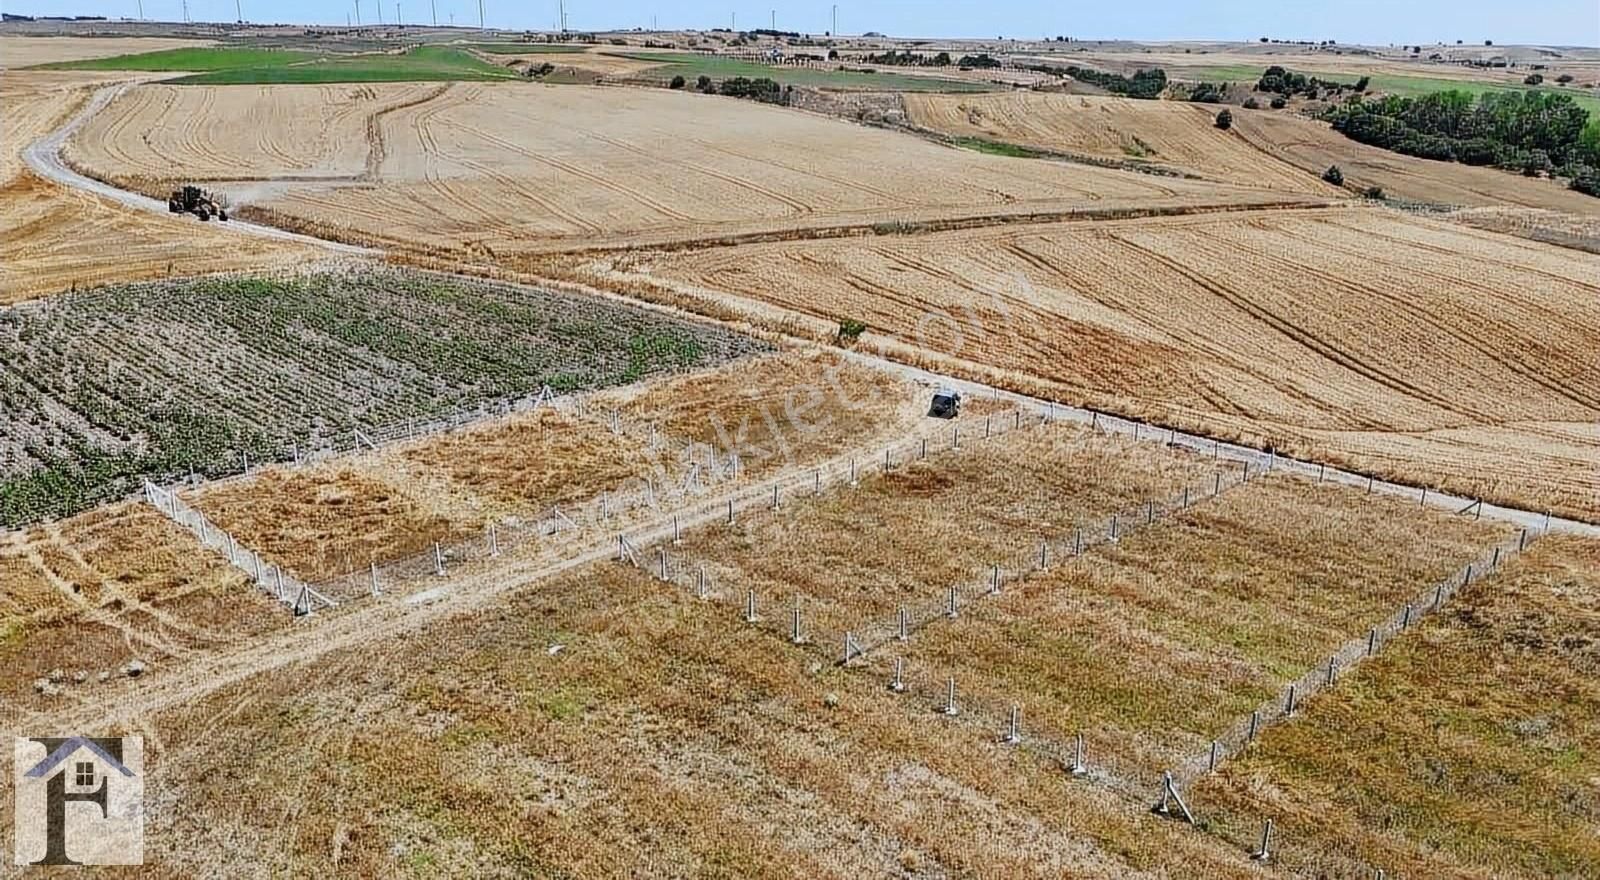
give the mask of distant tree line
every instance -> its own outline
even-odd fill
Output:
[[[920,53],[914,53],[909,50],[898,51],[891,50],[880,54],[867,54],[862,61],[869,64],[887,66],[949,67],[954,63],[948,52],[942,51],[930,57]]]
[[[1140,99],[1156,99],[1165,91],[1168,83],[1167,75],[1162,68],[1139,69],[1130,77],[1119,74],[1074,66],[1069,66],[1064,69],[1065,74],[1076,80],[1098,86],[1113,94]]]
[[[1311,77],[1289,71],[1281,66],[1274,65],[1267,68],[1255,86],[1255,91],[1277,94],[1287,98],[1300,95],[1315,99],[1322,95],[1341,95],[1347,90],[1360,94],[1367,92],[1370,81],[1369,77],[1363,76],[1353,84]]]
[[[1327,112],[1334,129],[1359,142],[1422,158],[1512,169],[1530,175],[1553,172],[1572,179],[1571,188],[1600,197],[1600,123],[1590,121],[1588,111],[1577,105],[1570,95],[1539,91],[1513,92],[1485,92],[1475,98],[1470,92],[1451,90],[1416,98],[1392,96],[1370,100],[1354,99]]]

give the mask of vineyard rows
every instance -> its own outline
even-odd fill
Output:
[[[14,525],[66,514],[131,493],[143,480],[238,473],[247,462],[288,459],[298,450],[348,445],[354,430],[372,432],[449,413],[495,410],[499,402],[549,389],[561,393],[627,384],[649,376],[717,364],[764,348],[746,337],[616,304],[395,270],[331,270],[279,278],[223,277],[109,287],[22,306],[0,315],[0,404],[16,427],[0,438],[0,524]]]

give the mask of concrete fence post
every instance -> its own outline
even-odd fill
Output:
[[[909,636],[909,617],[908,612],[905,606],[901,606],[898,610],[898,624],[897,639],[903,642],[908,640]]]
[[[758,619],[756,611],[756,595],[754,589],[747,590],[747,598],[744,619],[746,623],[755,623]]]
[[[903,676],[904,658],[896,658],[894,668],[893,677],[888,688],[895,693],[902,693],[905,689],[905,685]]]
[[[959,616],[956,586],[953,585],[949,587],[946,613],[949,618],[953,619]]]
[[[1250,856],[1254,860],[1264,862],[1270,860],[1270,852],[1271,836],[1273,828],[1273,820],[1269,818],[1264,821],[1259,848]]]
[[[1003,738],[1003,742],[1007,744],[1014,745],[1020,744],[1021,740],[1020,731],[1020,706],[1013,705],[1010,710],[1008,728]]]
[[[956,700],[956,686],[955,679],[952,675],[948,680],[947,685],[947,692],[945,704],[942,709],[943,714],[947,716],[953,717],[959,714],[959,711]]]
[[[1076,735],[1075,742],[1074,758],[1068,769],[1070,775],[1076,777],[1081,777],[1087,774],[1087,770],[1084,762],[1084,735],[1080,732]]]

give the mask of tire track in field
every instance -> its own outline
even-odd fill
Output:
[[[502,149],[525,157],[596,185],[642,205],[660,214],[667,219],[682,222],[694,222],[694,218],[640,192],[617,183],[600,174],[573,163],[542,154],[473,126],[459,124],[458,128]],[[599,226],[594,226],[595,233],[602,231]]]
[[[707,152],[717,153],[760,165],[772,165],[800,175],[826,181],[846,189],[858,190],[893,204],[910,207],[919,205],[919,202],[861,182],[838,177],[818,171],[800,168],[766,157],[753,156],[723,145],[691,137],[688,142]]]
[[[1367,363],[1341,347],[1320,339],[1292,322],[1255,303],[1248,298],[1210,280],[1154,249],[1124,238],[1115,231],[1107,231],[1108,237],[1194,283],[1228,304],[1261,322],[1287,339],[1321,359],[1329,361],[1379,385],[1452,414],[1477,421],[1478,413],[1463,410],[1453,401],[1414,385],[1396,375]]]
[[[1434,329],[1441,335],[1477,352],[1512,375],[1545,389],[1553,395],[1590,411],[1600,411],[1600,398],[1586,397],[1546,376],[1535,368],[1495,353],[1489,340],[1481,334],[1447,324],[1430,311],[1420,308],[1404,297],[1332,272],[1278,256],[1272,251],[1259,249],[1246,243],[1235,241],[1231,245],[1258,259],[1264,264],[1280,266],[1289,273],[1306,274],[1323,280],[1335,288],[1353,291],[1387,303],[1417,324]],[[1444,284],[1458,284],[1491,298],[1499,298],[1499,294],[1493,290],[1429,270],[1405,267],[1410,274],[1426,276]],[[1370,259],[1370,255],[1324,244],[1328,248],[1352,257]],[[1492,417],[1484,416],[1485,423],[1495,423]]]
[[[1330,217],[1321,221],[1364,237],[1375,238],[1442,255],[1459,258],[1463,252],[1438,245],[1368,229],[1353,227],[1337,222],[1337,218]],[[1515,263],[1497,259],[1488,259],[1474,255],[1476,259],[1513,271],[1537,275],[1563,284],[1581,288],[1600,298],[1600,284],[1587,282],[1522,263]],[[1472,227],[1462,227],[1464,231]],[[1481,229],[1471,231],[1481,233]],[[1487,233],[1492,236],[1499,233]]]
[[[1388,430],[1387,425],[1374,419],[1364,411],[1338,406],[1331,401],[1314,396],[1278,373],[1272,372],[1214,343],[1209,335],[1202,334],[1189,337],[1179,337],[1170,328],[1127,310],[1125,304],[1095,292],[1095,286],[1070,274],[1043,255],[1030,250],[1020,242],[1013,242],[1007,249],[1029,264],[1062,279],[1072,291],[1079,293],[1103,307],[1137,321],[1173,347],[1206,355],[1216,363],[1241,374],[1281,394],[1287,399],[1298,401],[1315,411],[1335,416],[1363,429]],[[1211,390],[1209,394],[1223,394],[1227,404],[1223,411],[1254,417],[1240,402],[1232,400],[1222,390]]]
[[[680,159],[665,157],[628,143],[593,131],[582,131],[581,136],[596,140],[629,153],[646,158],[658,163],[663,162],[720,180],[740,189],[744,189],[789,207],[797,214],[815,213],[815,207],[805,202],[786,196],[779,190],[773,189],[702,164]]]

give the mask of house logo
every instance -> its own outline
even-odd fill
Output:
[[[79,865],[134,865],[143,864],[143,742],[141,737],[71,737],[17,737],[14,746],[13,779],[15,827],[15,864],[24,866]]]

